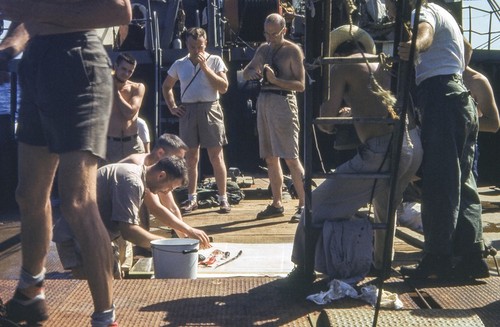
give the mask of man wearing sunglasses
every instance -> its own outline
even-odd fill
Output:
[[[284,159],[290,171],[295,189],[299,198],[298,210],[291,219],[298,222],[304,203],[304,197],[303,180],[304,170],[299,159],[299,146],[298,142],[300,127],[298,116],[298,110],[295,92],[303,92],[305,88],[305,72],[303,64],[304,56],[299,46],[285,39],[286,28],[284,18],[278,14],[272,14],[266,17],[264,25],[264,35],[267,41],[257,49],[253,58],[243,71],[243,75],[246,80],[261,80],[262,86],[257,102],[257,125],[259,136],[259,146],[260,156],[266,161],[273,197],[272,204],[268,205],[266,209],[257,214],[257,219],[262,219],[283,216],[282,196],[283,174],[280,163],[280,158]]]

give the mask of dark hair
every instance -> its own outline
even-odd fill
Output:
[[[351,40],[349,40],[342,43],[335,49],[335,53],[339,54],[340,55],[349,55],[358,52],[360,48],[363,52],[366,52],[366,50],[362,43]]]
[[[204,29],[200,27],[192,27],[188,29],[183,33],[184,39],[184,41],[187,41],[188,37],[190,37],[196,40],[201,37],[205,38],[205,40],[207,39],[207,35]]]
[[[155,144],[154,148],[161,148],[167,151],[170,149],[177,149],[188,150],[188,147],[182,139],[176,135],[168,133],[163,133],[158,139]]]
[[[131,54],[125,52],[121,52],[117,57],[115,61],[117,66],[120,65],[121,62],[124,61],[130,64],[135,65],[136,65],[137,61],[136,60]]]
[[[154,171],[164,171],[168,176],[168,180],[181,180],[182,186],[186,186],[188,181],[187,168],[185,160],[176,156],[168,156],[161,159],[155,164],[150,168]]]

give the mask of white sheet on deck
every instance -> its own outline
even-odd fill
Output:
[[[228,260],[235,256],[241,249],[242,253],[237,259],[216,268],[198,266],[197,278],[218,277],[253,276],[278,276],[285,277],[293,268],[293,264],[291,261],[292,243],[253,244],[241,243],[212,243],[213,248],[198,251],[204,255],[210,254],[214,249],[218,249],[224,252],[229,251],[230,253]]]

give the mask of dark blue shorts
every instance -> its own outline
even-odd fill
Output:
[[[21,99],[17,135],[20,142],[36,146],[47,146],[52,153],[64,153],[74,151],[89,151],[104,159],[106,154],[106,137],[113,96],[113,86],[111,74],[111,63],[102,43],[94,31],[43,36],[37,36],[30,40],[19,66],[19,71],[21,90]]]

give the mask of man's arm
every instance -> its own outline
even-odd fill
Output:
[[[131,97],[128,101],[124,99],[119,90],[115,90],[115,105],[119,110],[123,117],[127,120],[132,120],[136,116],[137,116],[141,107],[142,103],[145,93],[145,88],[144,84],[140,83],[133,83],[136,85],[132,85]]]
[[[474,86],[474,90],[470,89],[477,102],[477,107],[480,114],[479,117],[479,130],[485,132],[489,132],[496,133],[500,126],[499,112],[496,103],[491,85],[488,80],[485,76],[481,74],[476,78],[476,82]]]
[[[176,230],[180,231],[188,236],[200,240],[200,248],[210,248],[210,243],[209,238],[206,233],[198,229],[193,228],[183,221],[177,217],[171,212],[161,204],[158,197],[146,190],[144,198],[144,202],[149,212],[158,219],[164,224]]]
[[[84,0],[67,2],[35,0],[0,0],[0,19],[4,19],[12,21],[28,23],[38,23],[49,24],[71,28],[91,29],[128,24],[132,18],[130,0]]]
[[[262,51],[264,45],[261,45],[256,51],[253,58],[252,59],[243,70],[243,76],[245,80],[260,80],[263,76],[262,77],[263,58]]]
[[[27,43],[30,37],[29,34],[22,23],[12,22],[6,35],[2,41],[0,45],[0,64],[3,70],[7,62],[16,56],[24,50]]]
[[[418,33],[415,48],[415,54],[427,51],[432,44],[434,35],[434,29],[429,23],[425,22],[421,22],[418,26]],[[410,40],[406,42],[401,42],[398,47],[398,53],[401,60],[408,61],[409,59],[411,43],[411,37]]]
[[[0,85],[6,83],[10,81],[10,76],[8,72],[8,62],[13,58],[23,51],[30,37],[29,34],[22,23],[12,22],[6,35],[0,44]]]
[[[172,114],[173,115],[178,117],[182,117],[184,115],[185,111],[183,107],[176,104],[173,89],[174,86],[177,81],[178,80],[168,74],[162,85],[162,93],[167,106]]]
[[[122,236],[125,240],[129,241],[134,244],[147,249],[151,248],[150,242],[154,240],[161,239],[165,238],[151,233],[147,231],[138,225],[131,224],[126,222],[119,222],[119,229]]]
[[[158,196],[162,205],[169,210],[178,218],[182,221],[182,215],[180,210],[176,203],[174,198],[172,192],[167,192],[169,193],[159,193]]]
[[[219,72],[217,73],[207,65],[207,61],[201,53],[198,60],[200,65],[200,69],[205,73],[212,87],[216,89],[220,94],[226,93],[228,89],[228,82],[226,72]]]

